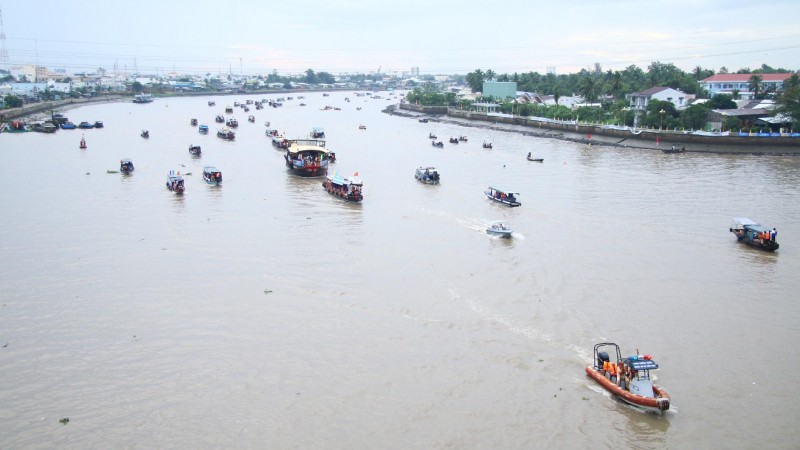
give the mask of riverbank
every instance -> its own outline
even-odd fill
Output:
[[[654,130],[638,130],[634,133],[629,127],[610,127],[598,125],[538,120],[530,118],[485,114],[451,109],[443,113],[441,109],[417,108],[412,105],[402,104],[398,108],[395,104],[383,111],[393,115],[415,119],[423,118],[432,121],[506,132],[512,132],[530,136],[558,139],[591,145],[597,145],[654,150],[664,150],[672,147],[685,148],[686,152],[800,156],[800,137],[760,137],[712,136]]]

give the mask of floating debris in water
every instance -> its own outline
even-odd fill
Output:
[[[90,175],[90,172],[86,172],[86,175]]]
[[[115,174],[119,173],[118,171],[114,170],[107,170],[107,173],[110,174]]]
[[[59,422],[64,425],[68,424],[70,420],[68,417],[65,417],[61,419],[60,418]]]
[[[193,174],[190,172],[183,174],[186,176],[190,176]]]

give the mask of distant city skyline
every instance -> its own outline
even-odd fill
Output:
[[[407,0],[397,9],[364,0],[327,1],[299,0],[290,4],[249,4],[228,8],[205,2],[141,0],[135,3],[112,1],[87,0],[70,3],[68,7],[53,7],[17,2],[0,2],[8,65],[34,64],[71,73],[93,71],[100,67],[109,72],[153,74],[263,74],[275,71],[282,75],[298,75],[309,69],[336,75],[344,73],[382,73],[465,74],[478,69],[510,74],[529,72],[566,74],[593,68],[596,62],[605,70],[620,70],[633,64],[645,70],[651,62],[671,63],[687,72],[698,66],[716,71],[725,66],[731,73],[743,68],[758,69],[762,64],[792,70],[800,69],[800,1],[780,0],[755,8],[752,3],[684,0],[651,7],[638,1],[616,0],[600,3],[583,0],[555,5],[513,0],[495,5]]]

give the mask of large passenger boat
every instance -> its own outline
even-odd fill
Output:
[[[325,147],[325,141],[320,139],[299,139],[287,141],[289,146],[285,155],[286,165],[292,173],[302,176],[313,177],[326,175],[329,162],[330,162],[330,153]]]
[[[362,181],[358,177],[358,172],[356,172],[353,177],[349,178],[341,176],[337,174],[332,175],[328,175],[322,184],[323,188],[330,194],[347,201],[355,202],[359,202],[363,200],[363,195],[362,191],[363,185]]]

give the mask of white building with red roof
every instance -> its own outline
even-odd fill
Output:
[[[721,94],[733,95],[734,91],[738,91],[741,99],[753,99],[754,94],[751,90],[750,83],[750,79],[755,74],[717,74],[700,81],[701,86],[709,92],[710,96]],[[792,73],[763,73],[755,75],[761,76],[760,89],[761,92],[778,92],[783,90],[783,82],[792,76]]]

